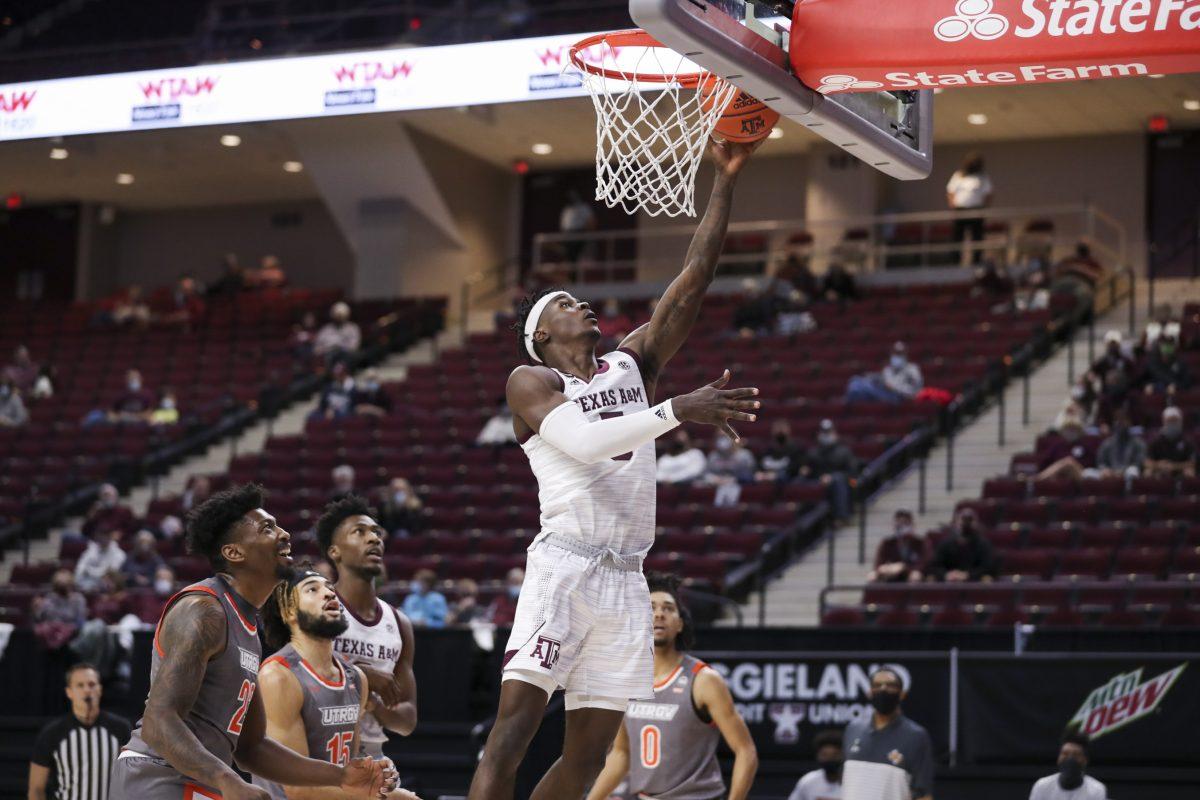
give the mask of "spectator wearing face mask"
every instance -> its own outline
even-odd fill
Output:
[[[329,363],[346,358],[358,350],[361,343],[361,332],[359,326],[350,319],[350,308],[347,303],[339,301],[332,306],[330,312],[330,321],[323,326],[318,333],[314,345],[314,353]]]
[[[929,734],[922,726],[904,715],[900,704],[908,694],[898,673],[887,667],[876,669],[870,676],[870,701],[873,711],[870,715],[851,721],[843,733],[843,751],[846,759],[843,769],[843,784],[849,786],[856,762],[889,765],[904,771],[897,780],[908,788],[908,795],[898,792],[893,796],[909,796],[915,800],[932,800],[934,772],[932,744]]]
[[[134,520],[132,511],[120,503],[118,490],[114,485],[105,483],[101,486],[98,498],[87,513],[81,529],[83,536],[91,538],[101,531],[119,529],[121,530],[132,529]]]
[[[354,494],[355,488],[356,474],[354,468],[346,464],[337,465],[331,472],[332,491],[329,497],[329,502],[336,502]]]
[[[174,572],[169,566],[163,565],[156,569],[151,586],[151,592],[139,592],[134,599],[134,613],[144,622],[152,625],[157,622],[167,601],[174,595],[177,590],[178,586]]]
[[[1028,800],[1107,800],[1109,794],[1104,784],[1087,774],[1089,739],[1086,734],[1072,732],[1063,738],[1057,761],[1058,772],[1040,779],[1034,784]]]
[[[848,383],[845,399],[846,403],[861,402],[900,403],[914,399],[924,387],[923,377],[919,367],[908,360],[906,344],[898,341],[893,344],[888,362],[880,372],[853,376]]]
[[[402,477],[396,477],[391,480],[389,484],[383,491],[379,508],[378,520],[381,526],[391,534],[404,537],[419,532],[424,526],[424,507],[421,499],[408,480]]]
[[[813,746],[818,767],[802,776],[789,796],[788,800],[838,800],[842,797],[841,782],[844,757],[842,732],[834,730],[827,730],[817,733],[813,740]]]
[[[84,426],[108,422],[113,424],[124,423],[145,423],[157,404],[157,397],[143,385],[141,372],[135,369],[131,369],[126,372],[125,390],[112,404],[107,411],[97,409],[90,412],[83,420]]]
[[[352,399],[355,414],[381,417],[390,414],[393,406],[391,398],[381,384],[379,374],[375,369],[365,371],[361,381],[357,382],[352,394]]]
[[[487,609],[486,618],[495,625],[504,627],[511,626],[515,617],[517,603],[525,576],[524,570],[514,567],[506,576],[505,592],[494,599]]]
[[[100,589],[104,576],[111,571],[120,571],[126,559],[126,554],[118,544],[121,534],[119,530],[107,529],[96,533],[76,564],[75,573],[76,584],[83,592],[93,592]]]
[[[129,586],[133,588],[143,588],[152,586],[157,572],[160,567],[164,566],[164,562],[157,550],[157,540],[151,531],[142,528],[136,535],[134,545],[128,554],[121,568]]]
[[[330,420],[343,418],[349,416],[353,412],[355,391],[356,386],[355,381],[343,363],[339,362],[332,367],[330,382],[323,391],[317,407],[311,414],[309,418]]]
[[[1122,345],[1122,337],[1119,331],[1111,330],[1104,335],[1104,353],[1092,366],[1091,371],[1099,379],[1103,396],[1111,402],[1120,403],[1137,379],[1137,372],[1135,363],[1125,352]]]
[[[402,609],[414,626],[420,627],[439,628],[445,627],[448,611],[448,605],[444,596],[435,589],[437,578],[433,570],[423,569],[416,573],[411,584],[411,593],[406,597]]]
[[[723,433],[718,433],[714,440],[714,447],[707,457],[706,470],[707,481],[717,486],[714,502],[716,506],[723,507],[736,505],[740,496],[741,484],[753,481],[756,464],[754,456],[739,442],[735,442]]]
[[[1149,350],[1145,366],[1147,391],[1167,392],[1169,390],[1186,390],[1192,386],[1192,376],[1185,362],[1179,357],[1177,339],[1164,333]]]
[[[180,417],[176,396],[172,389],[168,388],[163,391],[162,396],[157,406],[149,415],[149,422],[153,425],[171,425],[178,424]]]
[[[1131,431],[1128,413],[1122,409],[1115,414],[1112,434],[1101,443],[1097,456],[1097,467],[1103,477],[1137,477],[1143,468],[1147,455],[1147,446],[1141,436],[1135,434]]]
[[[763,453],[759,463],[758,480],[784,482],[792,481],[798,476],[805,463],[804,449],[792,438],[790,424],[785,420],[777,420],[772,426],[772,434],[771,443]]]
[[[821,421],[815,444],[808,452],[801,474],[818,481],[828,487],[830,500],[835,516],[839,519],[849,518],[851,510],[851,498],[850,479],[858,474],[860,466],[858,459],[847,445],[841,441],[832,420],[825,419]]]
[[[983,535],[975,512],[968,507],[959,511],[952,535],[943,540],[937,547],[930,561],[927,572],[936,581],[953,583],[973,581],[990,582],[997,575],[997,566],[992,546]]]
[[[19,427],[24,425],[28,422],[29,414],[22,399],[21,394],[9,378],[2,378],[0,382],[0,427]]]
[[[1191,476],[1195,474],[1195,449],[1191,442],[1183,435],[1183,413],[1178,407],[1172,406],[1165,409],[1162,414],[1162,426],[1160,432],[1149,445],[1146,467],[1148,477],[1176,477],[1182,475]]]
[[[923,579],[922,569],[928,557],[927,541],[915,532],[913,513],[902,509],[894,513],[894,533],[881,541],[877,548],[874,567],[868,576],[868,582],[919,582]]]
[[[704,453],[692,443],[689,433],[680,427],[669,441],[663,454],[658,457],[656,468],[656,479],[658,483],[671,484],[689,484],[701,479],[706,474],[707,462]]]

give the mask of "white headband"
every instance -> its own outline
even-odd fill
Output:
[[[551,301],[564,294],[564,292],[551,292],[539,299],[531,309],[527,317],[524,330],[525,346],[530,356],[538,363],[544,362],[537,354],[535,350],[533,336],[536,330],[542,314]]]

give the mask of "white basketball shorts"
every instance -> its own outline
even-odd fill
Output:
[[[528,552],[526,575],[505,657],[502,680],[521,680],[544,688],[548,694],[560,687],[566,691],[566,709],[594,707],[625,711],[629,700],[653,698],[653,637],[649,591],[641,569],[641,558],[596,549],[572,539],[549,533],[533,543]]]

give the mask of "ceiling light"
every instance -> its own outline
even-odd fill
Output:
[[[54,160],[63,160],[68,158],[69,154],[67,149],[59,147],[55,147],[50,150],[49,157]]]
[[[1200,100],[1196,99],[1186,99],[1183,103],[1184,108],[1189,111],[1200,111]]]
[[[116,177],[116,183],[123,185],[129,185],[134,183],[134,175],[127,173],[119,173]]]
[[[296,161],[287,161],[283,163],[283,171],[291,173],[300,173],[303,169],[303,163]]]
[[[769,134],[769,139],[779,139],[783,137],[784,133],[782,129],[777,127],[773,128]]]
[[[536,143],[532,145],[532,152],[537,155],[550,155],[553,151],[553,146],[547,143]]]
[[[987,124],[988,118],[986,114],[980,113],[973,113],[968,115],[967,120],[970,124],[979,126]]]
[[[224,146],[229,147],[236,147],[240,145],[242,140],[240,136],[232,134],[221,135],[219,142]]]

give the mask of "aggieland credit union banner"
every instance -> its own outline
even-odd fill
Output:
[[[1058,739],[1066,729],[1082,731],[1092,738],[1091,761],[1106,764],[1146,764],[1194,766],[1200,763],[1200,736],[1196,735],[1200,717],[1200,662],[1183,657],[1088,657],[1027,655],[1019,658],[995,659],[961,658],[960,679],[959,760],[966,763],[1005,762],[1052,759],[1058,748]]]
[[[568,59],[569,47],[588,33],[420,48],[406,48],[251,61],[0,85],[0,141],[171,127],[179,127],[514,102],[585,95],[580,75]],[[611,62],[615,55],[609,47],[601,46],[587,56],[596,63]]]
[[[949,656],[945,653],[855,655],[778,653],[701,653],[696,654],[725,677],[736,705],[747,724],[762,755],[773,758],[810,758],[812,738],[818,731],[844,728],[849,721],[867,717],[871,712],[869,701],[869,675],[884,664],[898,672],[909,694],[903,703],[904,713],[929,731],[938,757],[944,761],[949,748]]]

